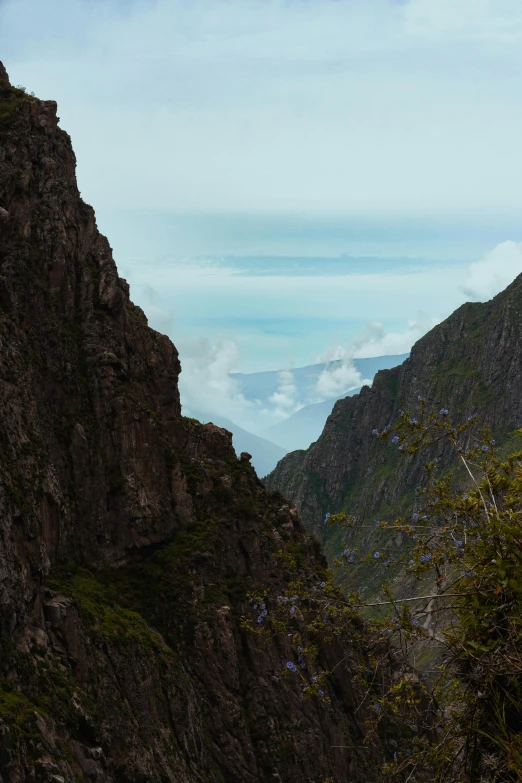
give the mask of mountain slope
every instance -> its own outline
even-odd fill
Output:
[[[93,210],[80,199],[75,178],[75,158],[68,135],[58,128],[55,102],[37,100],[12,87],[0,63],[0,780],[69,783],[94,779],[103,783],[208,783],[274,781],[377,781],[382,749],[378,739],[363,747],[361,691],[345,666],[336,670],[327,689],[331,700],[303,699],[300,678],[284,675],[284,662],[295,657],[293,637],[256,635],[244,627],[243,616],[251,617],[250,590],[267,596],[267,604],[297,578],[314,585],[325,575],[325,561],[281,496],[265,492],[248,460],[237,460],[228,434],[214,425],[205,426],[181,416],[177,381],[180,369],[176,350],[168,339],[149,328],[144,313],[130,301],[127,283],[118,276],[108,241],[98,233]],[[322,650],[319,665],[330,670],[342,654],[355,666],[365,662],[365,649],[348,637]],[[279,559],[291,547],[292,558]]]
[[[287,450],[264,438],[253,434],[242,428],[227,418],[216,414],[208,414],[197,411],[193,411],[194,418],[203,423],[212,423],[232,433],[232,442],[237,455],[246,452],[252,455],[251,462],[259,476],[264,476],[273,470],[279,460],[286,456]]]
[[[268,428],[264,431],[268,438],[288,450],[305,449],[309,447],[311,443],[318,439],[322,432],[327,419],[337,400],[359,393],[360,389],[354,389],[346,394],[333,399],[303,407],[286,419]]]
[[[235,373],[231,374],[239,383],[240,390],[245,397],[250,400],[266,400],[278,390],[279,382],[279,371],[264,371],[255,373]],[[317,380],[322,371],[328,366],[334,368],[341,362],[333,361],[328,365],[321,363],[292,369],[293,382],[301,399],[312,399],[317,398]],[[363,379],[373,378],[376,372],[381,369],[394,367],[405,359],[409,354],[400,354],[358,359],[354,359],[354,366],[360,373]]]
[[[389,445],[371,436],[373,428],[382,429],[397,418],[400,409],[415,411],[419,394],[435,409],[445,406],[457,420],[477,412],[492,428],[499,442],[505,441],[513,430],[522,425],[522,355],[520,348],[522,329],[522,274],[503,292],[487,303],[466,303],[416,343],[409,357],[401,366],[377,373],[371,388],[365,387],[356,395],[337,402],[318,441],[305,451],[288,454],[265,480],[265,486],[279,490],[296,505],[307,528],[322,535],[324,513],[346,509],[364,519],[395,512],[412,499],[413,487],[423,479],[422,458],[402,457]],[[327,533],[327,548],[332,555],[340,543],[335,534]]]

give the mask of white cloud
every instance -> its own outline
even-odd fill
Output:
[[[353,364],[353,352],[351,348],[347,350],[338,344],[330,347],[318,357],[318,361],[327,364],[318,376],[316,387],[317,393],[320,399],[326,399],[339,396],[348,391],[370,382],[363,379],[360,373]]]
[[[240,426],[252,432],[259,432],[268,426],[287,417],[302,405],[298,400],[298,391],[293,382],[293,375],[291,371],[280,371],[278,389],[268,400],[248,399],[242,393],[238,381],[230,374],[236,371],[240,353],[237,342],[224,338],[214,343],[205,338],[177,340],[182,368],[179,384],[183,413],[188,416],[200,413],[210,414],[215,413],[228,418]]]
[[[294,378],[293,373],[289,370],[283,370],[278,373],[278,388],[276,392],[269,397],[269,402],[273,404],[277,408],[281,408],[288,413],[293,411],[296,407],[298,392],[297,388],[294,383]]]
[[[480,260],[470,265],[468,276],[463,287],[463,292],[474,300],[487,301],[504,289],[522,272],[522,244],[511,241],[506,241],[498,245]]]
[[[409,352],[413,344],[438,323],[440,319],[432,318],[425,318],[418,320],[409,320],[406,330],[401,332],[387,331],[381,322],[372,322],[367,325],[367,331],[353,341],[354,351],[354,358],[367,358],[385,355],[391,355]]]
[[[205,338],[181,341],[178,347],[182,356],[182,371],[179,384],[182,404],[187,415],[194,411],[216,412],[224,416],[234,418],[234,414],[246,410],[253,405],[241,394],[237,381],[229,375],[236,369],[239,356],[237,344],[233,341],[224,339],[213,345]]]

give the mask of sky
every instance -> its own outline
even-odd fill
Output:
[[[0,0],[0,54],[14,83],[59,102],[60,125],[73,137],[81,196],[95,207],[100,228],[109,237],[121,274],[129,279],[132,296],[145,310],[153,327],[168,333],[179,348],[184,369],[181,384],[185,399],[198,397],[205,372],[215,378],[212,397],[225,416],[246,405],[227,375],[231,371],[286,370],[332,356],[342,357],[352,383],[351,357],[406,352],[417,338],[468,299],[488,300],[522,271],[522,155],[522,3],[518,0],[51,0]],[[290,409],[275,403],[265,416],[280,417]],[[339,386],[323,382],[322,390]]]

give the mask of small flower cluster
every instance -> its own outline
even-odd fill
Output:
[[[257,618],[257,624],[261,624],[268,615],[268,611],[264,602],[259,604],[254,602],[254,599],[251,599],[250,602],[253,606],[253,610],[257,610],[259,607],[260,613]]]
[[[391,430],[391,424],[389,424],[382,430],[381,434],[377,428],[372,429],[372,434],[378,436],[383,436],[388,434]]]

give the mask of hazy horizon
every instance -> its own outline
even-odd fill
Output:
[[[15,85],[21,84],[42,98],[57,99],[61,126],[71,135],[78,162],[78,182],[83,198],[94,206],[101,230],[108,236],[121,274],[129,279],[133,299],[143,307],[153,327],[169,334],[181,353],[181,397],[200,409],[208,397],[225,417],[248,408],[229,373],[282,369],[281,390],[264,413],[269,421],[278,421],[296,408],[291,369],[334,356],[343,358],[343,372],[320,381],[318,399],[360,384],[352,358],[401,353],[466,300],[489,300],[522,271],[522,160],[519,151],[522,128],[522,6],[515,0],[291,0],[48,0],[0,0],[0,54]]]

